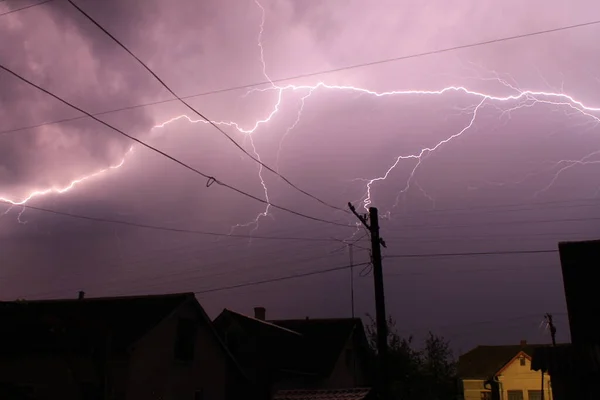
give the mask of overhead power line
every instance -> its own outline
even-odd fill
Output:
[[[287,178],[263,162],[257,157],[251,154],[245,149],[234,139],[212,121],[176,94],[162,79],[139,58],[120,41],[101,25],[92,17],[71,0],[67,1],[90,21],[109,37],[131,56],[144,68],[166,89],[179,101],[187,107],[191,111],[201,118],[223,135],[242,152],[251,159],[267,170],[280,178],[286,183],[297,191],[330,208],[347,213],[348,211],[339,207],[335,206],[304,190],[293,183]]]
[[[262,240],[302,241],[319,242],[339,242],[343,239],[329,238],[292,237],[280,236],[243,235],[241,234],[230,234],[207,231],[169,227],[157,225],[138,223],[120,220],[88,216],[80,214],[65,212],[29,205],[18,205],[27,209],[45,212],[61,216],[89,221],[114,224],[122,225],[151,230],[165,231],[178,233],[191,234],[219,237],[244,238]],[[0,200],[0,202],[9,205],[13,204],[7,201]]]
[[[349,265],[314,271],[298,274],[283,276],[275,278],[249,282],[238,284],[218,287],[195,292],[197,294],[201,294],[234,289],[283,281],[316,275],[324,274],[336,271],[344,270],[359,266],[365,266],[371,263],[369,262],[365,262],[359,264]],[[418,258],[433,257],[462,256],[483,255],[516,254],[554,253],[559,251],[557,250],[531,250],[529,251],[506,251],[486,252],[476,253],[478,252],[466,253],[430,254],[408,255],[400,255],[384,256],[384,258],[397,258],[420,257]]]
[[[446,48],[391,58],[378,60],[364,63],[358,63],[336,68],[323,70],[280,78],[269,81],[263,81],[217,89],[180,97],[180,99],[190,99],[210,95],[245,89],[276,83],[329,74],[349,70],[363,68],[371,66],[427,56],[449,52],[457,50],[483,46],[496,43],[541,35],[596,25],[600,24],[600,19],[588,22],[564,26],[550,29],[531,32],[523,34],[505,37],[463,45],[454,46]],[[179,101],[175,99],[166,99],[162,100],[144,103],[110,110],[94,114],[98,116],[121,111],[131,110],[144,107]],[[47,125],[73,121],[81,119],[86,117],[75,117],[13,129],[0,131],[0,134],[4,134],[24,130],[31,129]]]
[[[503,251],[474,252],[450,253],[441,253],[419,254],[388,255],[385,255],[384,258],[423,258],[446,257],[478,256],[493,255],[527,254],[534,254],[553,253],[557,253],[559,250],[548,249],[546,250],[525,250]]]
[[[20,11],[38,6],[49,2],[54,0],[44,0],[44,1],[19,8],[10,10],[3,13],[0,13],[0,17],[14,13]]]
[[[207,179],[206,187],[208,187],[214,183],[227,188],[244,196],[264,204],[268,204],[274,208],[314,221],[340,226],[349,227],[353,227],[348,225],[315,217],[272,203],[218,180],[214,177],[202,172],[201,171],[157,148],[152,146],[141,140],[128,134],[121,130],[96,117],[88,112],[72,104],[53,93],[30,81],[3,65],[0,65],[0,68],[22,81],[32,86],[54,98],[66,105],[84,114],[103,125],[147,148],[167,158],[185,168]]]
[[[234,285],[224,286],[193,292],[196,294],[202,294],[234,289],[251,286],[255,286],[265,284],[283,281],[301,278],[310,276],[319,275],[352,268],[353,267],[361,266],[369,264],[369,262],[365,262],[357,264],[312,271],[304,273],[300,273],[292,275],[283,276],[275,278],[262,280],[243,283]]]
[[[591,207],[600,206],[600,198],[578,198],[580,199],[560,200],[537,202],[529,202],[511,203],[492,205],[473,206],[465,207],[436,208],[425,210],[419,210],[416,212],[416,216],[411,215],[406,217],[416,218],[423,215],[461,211],[464,211],[469,213],[482,211],[514,212],[535,210],[535,207],[542,206],[554,205],[554,207],[544,207],[544,209],[569,208]],[[569,203],[575,203],[588,202],[585,204],[571,204]],[[406,216],[402,216],[396,219],[400,220]],[[524,207],[522,208],[513,208],[515,207]]]
[[[404,228],[433,228],[438,229],[453,228],[451,229],[460,228],[465,228],[483,226],[483,225],[487,226],[494,225],[492,226],[507,225],[529,224],[544,223],[567,222],[574,222],[595,221],[600,220],[600,217],[582,217],[580,218],[563,218],[549,219],[525,220],[503,221],[490,221],[474,224],[438,224],[440,225],[432,224],[398,224]]]

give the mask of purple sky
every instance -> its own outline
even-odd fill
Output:
[[[599,25],[434,55],[346,70],[262,86],[194,97],[187,100],[250,152],[304,190],[342,209],[350,200],[361,209],[369,185],[370,199],[382,214],[381,229],[389,255],[557,249],[556,241],[598,238],[598,216],[597,143],[600,78],[593,71],[600,61],[597,39]],[[78,4],[145,62],[181,97],[477,42],[591,21],[600,13],[600,5],[592,1],[505,1],[496,3],[437,0],[424,5],[412,2],[252,0],[106,1],[77,0]],[[66,191],[34,196],[25,204],[63,212],[179,228],[249,235],[347,239],[363,237],[362,230],[314,222],[271,208],[264,217],[265,206],[205,180],[158,154],[136,145],[109,129],[75,111],[5,73],[0,73],[0,198],[19,203],[36,190],[65,188],[74,180],[123,163]],[[349,264],[348,249],[341,243],[204,237],[81,220],[2,204],[0,221],[1,299],[75,297],[80,289],[92,296],[198,291]],[[270,201],[311,216],[344,223],[356,221],[301,194],[248,158],[213,127],[184,118],[156,127],[183,114],[199,120],[177,101],[130,108],[171,98],[168,92],[139,64],[66,1],[54,1],[0,17],[0,63],[92,114],[125,109],[100,115],[103,120],[218,179],[258,197],[265,198],[261,175]],[[459,352],[478,344],[549,342],[549,333],[539,326],[544,312],[554,313],[561,342],[569,338],[558,254],[507,254],[482,256],[391,258],[384,260],[387,307],[403,332],[421,336],[429,329],[448,337]],[[350,274],[348,270],[288,281],[198,295],[212,317],[225,307],[251,314],[253,306],[265,306],[269,318],[350,316]],[[356,314],[374,313],[372,276],[362,277],[354,270]],[[368,240],[364,237],[354,249],[356,263],[368,261]],[[35,3],[23,0],[0,1],[0,13]],[[467,91],[440,91],[449,86],[464,87]],[[433,151],[421,151],[452,137]]]

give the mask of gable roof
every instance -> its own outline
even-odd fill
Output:
[[[338,319],[310,319],[288,320],[275,320],[269,321],[274,324],[294,331],[303,335],[303,345],[297,348],[294,357],[299,370],[315,373],[324,376],[328,376],[333,369],[352,333],[356,330],[364,335],[364,328],[360,318],[342,318]]]
[[[297,347],[301,346],[302,337],[300,333],[254,318],[226,309],[214,320],[213,324],[223,340],[238,362],[250,372],[255,372],[257,362],[265,362],[272,367],[281,371],[292,372],[304,372],[295,370],[293,353]]]
[[[194,297],[192,293],[102,298],[0,302],[0,351],[47,351],[58,350],[67,344],[71,349],[92,346],[98,340],[105,340],[106,334],[110,333],[111,345],[120,350],[124,350],[153,328],[185,302]],[[66,340],[60,345],[57,334],[59,331]]]
[[[535,349],[544,345],[506,345],[502,346],[478,346],[472,350],[460,356],[458,363],[458,376],[462,379],[489,379],[496,375],[511,361],[521,352],[522,352],[530,358],[532,357]]]
[[[358,344],[365,347],[364,354],[357,354],[364,360],[367,367],[369,362],[368,351],[368,344],[361,318],[321,319],[277,320],[264,321],[237,313],[225,308],[213,323],[227,345],[240,364],[250,370],[255,369],[258,362],[268,362],[269,366],[277,370],[280,376],[300,376],[318,378],[329,377],[347,342],[352,336],[353,332],[359,333],[354,337]],[[237,347],[236,340],[245,341],[253,346],[260,346],[260,350],[249,351]]]
[[[355,388],[351,389],[341,389],[307,390],[281,390],[277,392],[274,397],[274,400],[361,400],[366,399],[371,392],[371,389],[367,388]]]

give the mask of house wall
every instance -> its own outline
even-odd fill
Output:
[[[531,370],[531,360],[525,357],[525,365],[521,367],[519,359],[517,356],[502,372],[498,379],[501,383],[500,386],[502,393],[502,399],[508,400],[508,390],[523,390],[523,399],[528,400],[528,390],[541,390],[541,373]],[[547,373],[544,377],[544,400],[552,400],[550,379]]]
[[[160,398],[164,400],[194,399],[195,390],[203,390],[205,399],[223,400],[227,399],[227,377],[232,373],[226,354],[212,333],[206,321],[202,320],[194,306],[190,303],[186,303],[167,319],[163,321],[136,344],[130,359],[129,378],[126,390],[127,394],[126,400],[143,400]],[[174,356],[174,346],[176,338],[178,321],[180,317],[195,319],[199,323],[195,343],[194,358],[192,362],[186,363],[176,360]]]
[[[489,390],[484,387],[484,380],[468,380],[464,379],[463,382],[463,390],[464,400],[481,400],[481,392]]]
[[[355,332],[350,337],[346,342],[342,351],[328,379],[323,382],[323,388],[340,388],[363,387],[368,383],[366,379],[367,373],[365,365],[362,359],[358,357],[358,353],[356,350]],[[352,350],[352,355],[353,363],[348,363],[346,359],[346,350]]]

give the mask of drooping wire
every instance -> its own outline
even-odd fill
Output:
[[[217,232],[180,228],[176,228],[158,225],[138,223],[115,219],[95,217],[86,215],[60,211],[31,205],[18,205],[18,207],[49,213],[60,216],[96,222],[113,224],[133,227],[151,230],[164,231],[177,233],[219,237],[242,238],[248,239],[265,240],[297,241],[318,242],[339,242],[343,239],[328,237],[319,238],[305,237],[281,236],[245,235],[243,234],[230,234]],[[11,206],[13,204],[5,200],[0,200],[0,203]]]
[[[194,292],[196,294],[202,294],[234,289],[239,288],[259,285],[283,281],[301,278],[311,276],[325,274],[332,272],[349,269],[353,267],[360,266],[368,264],[366,262],[357,264],[331,268],[290,275],[283,276],[275,278],[268,279],[232,285],[218,287]]]
[[[556,253],[558,252],[558,249],[540,249],[538,250],[520,250],[498,251],[476,252],[447,253],[414,254],[392,255],[387,255],[383,257],[384,259],[389,258],[423,258],[446,257],[480,256],[491,255],[498,255],[521,254],[533,254]]]

